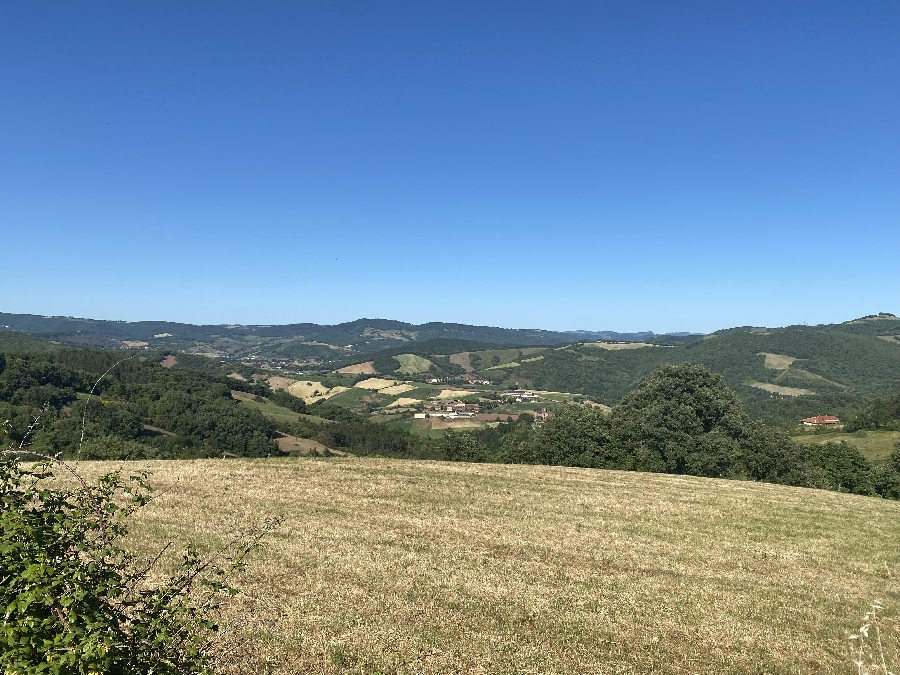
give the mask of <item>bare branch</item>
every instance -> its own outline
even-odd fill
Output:
[[[130,356],[119,361],[112,366],[97,379],[89,393],[88,398],[85,402],[82,419],[82,426],[78,452],[78,456],[80,456],[81,451],[85,437],[86,427],[86,418],[88,405],[95,390],[101,381],[113,370],[122,363],[138,356],[136,352]]]
[[[91,488],[78,472],[64,461],[56,457],[29,450],[17,449],[6,449],[1,452],[10,455],[35,456],[50,462],[54,462],[60,465],[72,474],[79,481],[83,488],[85,493],[93,505],[98,518],[98,523],[100,530],[101,538],[105,547],[108,543],[104,521],[105,516],[94,496]]]

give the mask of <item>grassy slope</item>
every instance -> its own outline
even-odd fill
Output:
[[[293,411],[285,407],[279,406],[268,401],[262,402],[255,401],[250,398],[240,398],[241,405],[257,409],[265,415],[276,421],[296,422],[302,419],[317,423],[331,423],[331,421],[317,416],[299,413]]]
[[[839,413],[848,406],[857,405],[869,397],[890,395],[900,389],[900,347],[873,335],[797,327],[764,334],[740,330],[725,331],[688,345],[616,351],[607,351],[589,347],[574,347],[563,350],[545,350],[543,360],[523,364],[510,372],[510,377],[530,379],[536,388],[585,393],[611,406],[638,384],[639,380],[664,363],[699,363],[724,376],[730,387],[737,391],[752,414],[773,422],[799,419],[812,414]],[[750,386],[749,382],[767,382],[785,386],[811,389],[817,394],[789,400],[773,398],[771,394]],[[789,369],[766,368],[762,351],[796,358]]]
[[[878,462],[886,459],[900,442],[900,431],[861,431],[853,433],[846,433],[836,430],[832,432],[801,434],[793,437],[794,441],[802,443],[819,443],[844,441],[856,447],[872,462]]]
[[[900,503],[805,489],[671,476],[560,468],[344,459],[340,460],[222,460],[139,463],[153,471],[156,485],[179,484],[150,504],[136,525],[136,540],[148,550],[174,536],[214,548],[232,531],[281,513],[285,519],[238,582],[244,591],[231,611],[241,616],[225,640],[250,639],[227,660],[223,673],[258,672],[283,673],[804,673],[833,674],[856,672],[844,656],[844,641],[871,600],[879,598],[890,608],[884,643],[896,660],[900,655],[896,617],[900,606]]]
[[[53,343],[22,332],[2,330],[0,333],[0,352],[25,352],[48,351],[58,348]]]

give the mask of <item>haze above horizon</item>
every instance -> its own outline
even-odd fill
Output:
[[[340,2],[293,3],[7,3],[0,7],[0,227],[5,249],[0,311],[138,321],[152,319],[210,324],[339,323],[365,317],[563,330],[707,332],[731,326],[834,323],[900,307],[900,5],[894,2],[738,3]]]

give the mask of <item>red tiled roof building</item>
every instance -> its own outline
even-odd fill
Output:
[[[823,416],[814,416],[801,420],[801,424],[809,426],[820,425],[830,425],[839,424],[841,420],[837,417],[832,415],[825,415]]]

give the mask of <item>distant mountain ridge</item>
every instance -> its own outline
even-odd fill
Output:
[[[337,357],[373,352],[416,342],[439,339],[456,339],[488,344],[525,346],[562,344],[580,340],[641,341],[657,337],[652,331],[629,333],[610,331],[552,331],[540,329],[517,329],[439,322],[412,324],[396,320],[364,318],[335,325],[300,323],[280,325],[200,325],[163,321],[143,321],[133,322],[58,316],[0,313],[0,330],[18,331],[61,343],[120,348],[144,346],[236,358],[255,356],[284,360]]]

